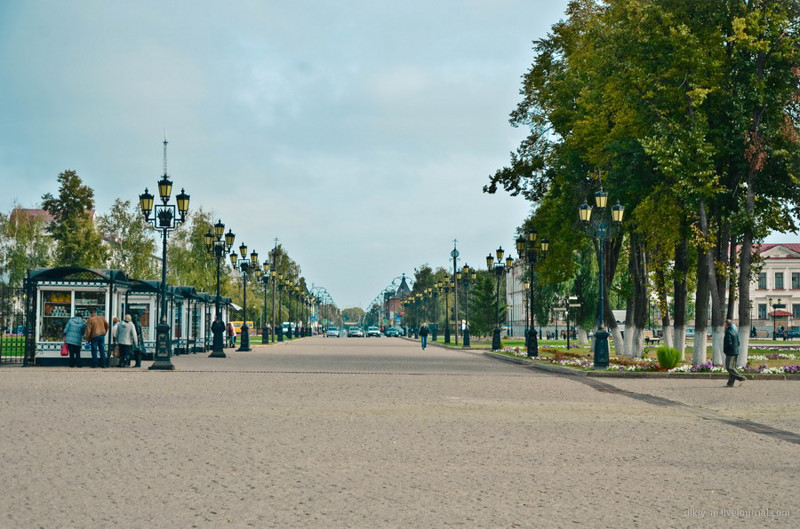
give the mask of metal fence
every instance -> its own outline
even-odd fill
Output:
[[[27,328],[25,324],[26,314],[26,297],[23,289],[0,286],[0,364],[23,364],[25,360],[25,332]]]

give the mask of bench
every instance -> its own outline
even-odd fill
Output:
[[[661,338],[653,335],[652,331],[645,331],[644,334],[644,340],[646,345],[656,345],[660,344]]]

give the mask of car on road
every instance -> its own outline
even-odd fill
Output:
[[[347,334],[348,337],[364,337],[364,333],[363,332],[360,328],[356,327],[352,327],[348,329]]]
[[[367,330],[367,337],[379,337],[381,336],[381,332],[379,327],[375,326],[369,326]]]
[[[326,336],[333,337],[338,337],[340,336],[340,332],[337,326],[328,326],[326,332]]]
[[[390,327],[386,329],[385,334],[388,337],[397,337],[402,335],[402,334],[399,328],[395,327]]]

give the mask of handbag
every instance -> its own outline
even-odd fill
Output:
[[[60,352],[61,356],[68,356],[69,352],[68,346],[66,342],[65,342],[63,343],[62,344],[61,350]]]

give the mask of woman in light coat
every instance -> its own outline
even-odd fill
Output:
[[[130,367],[131,352],[134,346],[138,345],[138,339],[135,326],[132,322],[131,314],[127,314],[122,322],[116,325],[112,333],[114,341],[120,348],[120,367]]]

